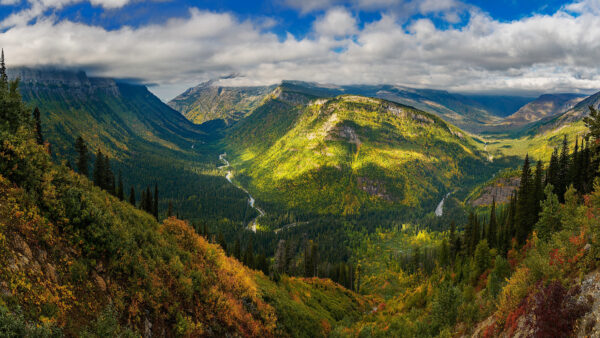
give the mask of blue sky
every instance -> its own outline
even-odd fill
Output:
[[[600,90],[600,73],[596,64],[600,57],[600,0],[549,1],[483,0],[287,0],[265,1],[213,0],[186,1],[180,0],[0,0],[0,46],[5,47],[9,65],[66,67],[82,69],[93,75],[132,79],[150,85],[152,90],[165,101],[188,87],[210,79],[236,75],[220,82],[232,85],[271,84],[287,78],[340,84],[361,83],[383,83],[443,89],[461,92],[489,92],[534,93],[567,91],[590,92]]]

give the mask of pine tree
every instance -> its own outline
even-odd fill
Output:
[[[135,191],[133,186],[131,186],[129,198],[129,201],[131,205],[136,206],[136,200]]]
[[[119,171],[118,178],[117,192],[117,196],[122,202],[124,199],[124,190],[122,178],[122,173],[120,169]]]
[[[520,244],[524,244],[533,224],[530,224],[531,217],[529,217],[530,209],[529,211],[530,201],[530,196],[532,188],[532,177],[528,155],[526,155],[522,170],[520,186],[518,191],[516,212],[517,238]]]
[[[551,156],[544,186],[551,184],[554,186],[560,184],[559,180],[559,162],[557,149],[555,148]]]
[[[4,52],[2,48],[0,59],[0,87],[3,88],[8,88],[8,78],[6,70]]]
[[[35,126],[36,137],[36,141],[38,145],[43,145],[44,141],[42,133],[41,119],[40,112],[38,108],[39,107],[35,107],[33,114]]]
[[[158,189],[157,184],[155,184],[153,204],[152,212],[156,219],[158,220]]]
[[[93,176],[94,184],[99,187],[103,189],[105,189],[105,169],[104,164],[105,166],[104,156],[99,148],[98,148],[95,161],[94,168]]]
[[[497,227],[496,206],[495,197],[494,197],[491,208],[490,213],[490,222],[489,220],[487,239],[491,247],[496,247],[497,239]]]
[[[580,171],[579,150],[579,139],[577,136],[573,152],[570,159],[571,164],[569,174],[569,183],[573,184],[576,189],[581,192],[580,187],[579,181],[578,179]]]
[[[534,178],[533,181],[533,186],[529,198],[530,219],[529,219],[528,223],[531,228],[539,220],[540,205],[541,201],[544,199],[544,195],[543,176],[544,170],[542,161],[541,160],[537,162]]]
[[[454,261],[458,252],[459,252],[460,248],[459,249],[460,243],[458,237],[456,233],[456,224],[454,220],[452,220],[451,223],[450,228],[450,232],[449,236],[450,244],[449,242],[450,248],[449,252],[450,254],[450,259],[453,264],[455,262]]]
[[[113,195],[117,195],[115,193],[116,184],[115,183],[115,177],[113,172],[112,171],[111,167],[110,160],[106,154],[104,157],[103,170],[104,168],[103,177],[104,182],[103,184],[103,188]]]
[[[569,183],[568,180],[568,174],[570,170],[569,165],[570,160],[569,153],[568,144],[566,135],[564,136],[559,161],[559,173],[558,186],[555,187],[559,200],[562,204],[564,201],[564,194]]]
[[[89,160],[89,156],[87,147],[83,139],[80,135],[76,140],[75,147],[78,154],[77,164],[77,168],[80,174],[86,177],[89,177],[89,166],[88,164]]]

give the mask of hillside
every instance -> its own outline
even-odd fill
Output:
[[[251,112],[275,86],[251,87],[225,87],[216,85],[213,81],[209,81],[189,89],[170,101],[168,105],[182,114],[191,121],[198,124],[208,121],[220,119],[230,124],[243,118]]]
[[[328,99],[319,99],[293,86],[285,85],[280,87],[246,119],[235,125],[225,140],[235,170],[235,179],[254,193],[260,202],[276,207],[296,210],[306,213],[348,215],[374,211],[391,211],[415,214],[432,211],[444,194],[484,179],[507,163],[499,162],[489,163],[482,147],[467,134],[448,124],[434,115],[387,101],[358,96],[346,95]]]
[[[94,186],[89,180],[63,165],[54,164],[44,147],[36,143],[35,128],[30,119],[31,110],[21,104],[17,91],[9,91],[0,82],[0,106],[4,107],[0,116],[0,246],[0,267],[0,334],[10,336],[218,336],[323,336],[343,322],[356,320],[369,306],[365,299],[329,281],[286,277],[275,283],[259,272],[248,269],[236,260],[227,256],[220,246],[210,243],[185,222],[172,217],[160,223],[152,216]]]
[[[513,113],[532,99],[527,97],[513,96],[504,96],[462,95],[439,90],[421,89],[390,85],[349,85],[345,86],[329,85],[298,81],[282,81],[284,86],[292,87],[311,95],[325,98],[346,94],[358,95],[384,99],[413,107],[436,114],[446,121],[458,126],[466,131],[480,131],[486,124],[498,122],[505,116]],[[229,121],[236,121],[245,116],[265,98],[275,86],[255,87],[221,87],[210,81],[191,88],[170,102],[169,105],[182,113],[192,121],[198,123],[212,119],[225,119]]]
[[[75,140],[79,135],[83,138],[92,156],[99,149],[110,158],[114,173],[122,172],[126,193],[133,185],[138,201],[142,190],[157,183],[161,193],[160,208],[162,213],[166,212],[168,202],[172,200],[176,212],[188,219],[228,219],[244,221],[245,217],[246,194],[230,186],[223,177],[213,172],[217,162],[217,151],[211,148],[210,144],[219,137],[219,124],[195,125],[161,101],[143,86],[117,82],[113,79],[88,77],[85,73],[59,70],[17,68],[9,71],[9,76],[21,78],[20,91],[24,100],[30,107],[39,107],[44,136],[51,146],[53,157],[59,161],[68,160],[73,166],[76,157]]]
[[[505,119],[502,124],[521,125],[538,121],[547,118],[556,116],[569,110],[585,99],[585,95],[564,93],[566,94],[548,94],[542,95],[535,100],[527,104],[516,112]]]

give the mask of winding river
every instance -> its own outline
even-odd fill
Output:
[[[262,209],[258,208],[255,204],[255,200],[247,190],[242,187],[235,185],[232,181],[233,174],[232,174],[231,170],[227,170],[225,177],[228,181],[239,189],[245,192],[248,196],[248,202],[249,206],[257,211],[260,214],[256,217],[248,224],[247,229],[248,229],[256,233],[257,221],[260,217],[264,217],[265,213]],[[225,157],[226,157],[226,153],[224,153],[219,155],[219,160],[225,163],[217,168],[223,170],[229,168],[230,164]]]
[[[437,217],[441,217],[443,214],[443,208],[445,200],[450,194],[451,193],[449,193],[445,195],[439,203],[435,210],[435,214]]]

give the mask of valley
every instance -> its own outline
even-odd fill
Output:
[[[546,270],[538,268],[553,259],[546,244],[525,250],[531,241],[547,240],[555,231],[552,244],[567,253],[581,248],[580,241],[563,240],[589,230],[568,222],[582,222],[583,208],[594,210],[594,205],[580,203],[569,186],[593,197],[592,144],[584,140],[590,131],[580,107],[596,100],[573,95],[540,98],[522,106],[523,97],[498,97],[505,110],[489,109],[490,98],[472,98],[449,93],[403,88],[358,86],[334,87],[288,80],[274,86],[222,89],[206,82],[175,104],[191,121],[161,102],[143,87],[64,71],[50,72],[21,69],[22,91],[27,107],[39,107],[46,148],[30,145],[27,136],[5,139],[5,143],[39,157],[41,162],[28,163],[30,155],[22,155],[18,166],[2,166],[3,179],[20,184],[16,191],[2,185],[8,194],[34,194],[44,184],[27,181],[36,169],[21,177],[18,167],[40,166],[52,172],[51,189],[65,207],[47,209],[47,197],[36,197],[36,211],[45,222],[64,217],[67,229],[78,229],[74,238],[85,244],[69,254],[59,247],[50,262],[24,248],[45,240],[29,232],[21,219],[2,214],[23,236],[4,230],[10,249],[6,257],[16,263],[0,272],[0,282],[20,271],[36,272],[19,255],[61,271],[61,279],[42,273],[48,286],[70,290],[83,300],[85,293],[114,294],[132,287],[117,271],[133,260],[100,238],[105,235],[122,244],[132,232],[138,243],[127,247],[126,255],[134,255],[140,245],[178,251],[168,259],[169,269],[152,252],[144,253],[149,265],[139,278],[155,278],[154,283],[176,285],[177,295],[165,296],[186,304],[210,283],[219,288],[213,294],[223,294],[232,310],[212,321],[206,321],[218,307],[208,298],[202,305],[172,305],[165,315],[187,325],[187,333],[206,335],[236,332],[246,335],[322,336],[340,335],[429,336],[466,334],[486,318],[496,316],[488,330],[514,330],[507,324],[518,307],[509,294],[514,287],[535,297],[537,291],[526,288],[536,279],[559,275],[571,285],[572,271],[590,271],[592,253],[581,256],[583,266]],[[110,159],[109,166],[123,175],[124,185],[138,192],[156,182],[157,209],[153,218],[146,213],[143,200],[137,205],[117,200],[68,167],[78,161],[74,135],[82,137],[90,150],[97,148]],[[110,220],[78,218],[69,196],[78,190],[96,206],[111,212]],[[79,332],[78,324],[65,320],[69,315],[87,316],[110,308],[76,308],[55,311],[53,325],[69,332]],[[127,325],[114,327],[115,332],[139,328],[150,322],[154,328],[169,328],[169,319],[151,315],[133,315]],[[144,308],[162,311],[151,286],[143,290]],[[563,228],[547,231],[544,215],[554,212]],[[7,292],[29,308],[34,309],[12,283]],[[121,302],[114,310],[118,319],[136,304]],[[190,251],[205,254],[209,263],[187,259]],[[547,211],[529,213],[529,197]],[[543,181],[556,187],[558,196],[541,190]],[[79,288],[72,282],[90,277],[96,281]],[[131,222],[143,225],[129,229],[103,227],[104,222],[132,228]],[[80,273],[61,265],[64,260],[76,262]],[[552,196],[568,210],[557,215]],[[217,274],[208,282],[197,277],[202,273]],[[16,198],[15,208],[24,208],[25,200]],[[155,243],[152,236],[166,236],[166,242]],[[64,246],[72,245],[72,238],[61,238]],[[523,271],[535,271],[536,275],[524,278]],[[470,125],[469,132],[451,124]],[[35,297],[43,298],[43,289],[36,289]],[[210,114],[193,115],[205,111],[210,101]],[[549,164],[535,169],[538,160]],[[161,270],[169,272],[156,282]]]

